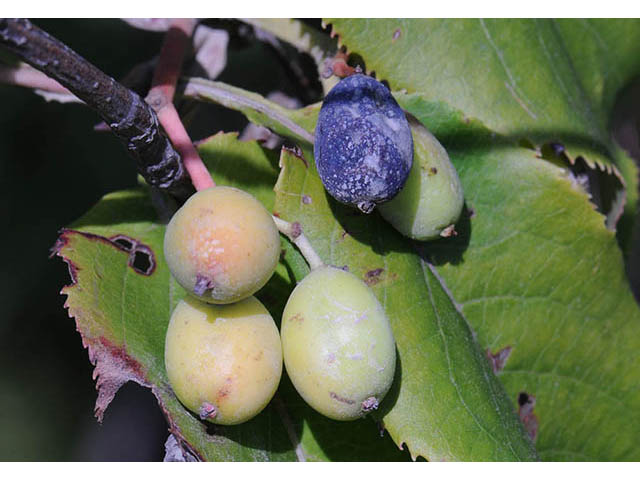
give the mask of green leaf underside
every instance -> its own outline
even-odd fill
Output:
[[[284,375],[277,397],[259,416],[243,425],[223,427],[204,424],[182,406],[171,390],[164,368],[164,339],[170,315],[176,303],[187,294],[171,277],[163,259],[164,226],[158,223],[146,188],[108,194],[91,210],[61,235],[55,251],[68,263],[75,282],[62,290],[68,297],[66,305],[74,318],[93,362],[97,361],[98,384],[103,383],[102,391],[115,384],[114,392],[125,381],[132,380],[152,388],[169,423],[170,430],[181,439],[185,447],[202,459],[216,461],[324,461],[328,460],[395,461],[408,459],[408,453],[400,451],[386,434],[383,439],[375,423],[369,419],[346,424],[325,419],[305,405]],[[200,153],[218,184],[235,186],[249,191],[271,210],[275,197],[272,186],[276,183],[278,154],[261,148],[256,142],[241,142],[232,134],[217,134],[199,147]],[[285,262],[279,264],[275,275],[257,296],[269,309],[278,324],[288,295],[296,284],[292,275],[303,276],[308,268],[299,253],[288,242],[283,241]],[[143,275],[127,264],[132,255],[112,240],[124,235],[137,243],[139,252],[148,246],[153,253],[155,269],[151,275]],[[97,409],[105,410],[110,399],[102,400],[100,394]]]
[[[640,458],[639,446],[633,441],[640,436],[640,373],[638,369],[638,323],[640,312],[629,291],[621,255],[612,232],[605,229],[603,217],[594,210],[585,193],[570,181],[566,171],[536,157],[534,151],[517,147],[477,121],[470,120],[441,102],[429,102],[417,94],[396,96],[401,105],[422,121],[443,143],[459,173],[464,188],[467,208],[457,226],[458,236],[424,244],[419,248],[435,265],[466,318],[477,333],[480,345],[495,352],[507,346],[514,348],[500,377],[514,402],[522,391],[536,397],[535,413],[539,421],[539,433],[536,445],[543,460],[619,460]],[[314,247],[340,251],[335,236],[314,241]],[[310,131],[314,128],[315,117],[308,106],[303,126]],[[276,125],[275,130],[283,135],[286,131]],[[298,110],[289,118],[301,118]],[[305,156],[308,164],[311,156],[307,149]]]
[[[340,44],[363,57],[368,71],[375,71],[377,78],[387,80],[393,89],[421,94],[426,100],[445,102],[468,117],[478,119],[490,129],[514,142],[525,139],[538,146],[550,141],[563,143],[570,158],[584,157],[589,164],[614,165],[622,172],[630,194],[625,209],[625,223],[632,223],[637,201],[638,169],[628,157],[617,155],[608,130],[609,117],[616,94],[640,72],[640,21],[633,19],[605,20],[497,19],[329,19],[324,22],[331,24],[333,33],[339,36]],[[619,236],[623,246],[630,246],[631,227],[625,225]],[[614,212],[615,221],[620,212]]]

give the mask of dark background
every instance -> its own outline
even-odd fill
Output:
[[[98,425],[92,414],[96,395],[91,366],[74,323],[63,308],[64,298],[58,292],[70,280],[66,266],[59,258],[47,258],[59,229],[75,220],[95,204],[106,193],[136,185],[135,167],[121,145],[108,133],[95,132],[92,127],[100,121],[96,114],[79,104],[48,103],[27,89],[0,84],[0,216],[2,220],[0,288],[0,461],[115,460],[162,460],[167,433],[166,423],[150,391],[131,383],[124,386],[106,412],[103,425]],[[162,34],[136,30],[117,20],[33,20],[36,24],[53,34],[114,78],[122,78],[131,67],[156,55],[162,42]],[[316,100],[317,92],[301,91],[274,50],[260,41],[244,41],[230,43],[228,65],[219,80],[265,94],[277,89],[298,97],[305,103]],[[612,120],[616,137],[639,159],[637,119],[640,103],[640,85],[635,85],[623,94]],[[241,115],[208,106],[202,114],[209,120],[193,136],[194,141],[222,129],[226,131],[239,130],[246,124]],[[630,271],[636,285],[640,283],[639,267]],[[251,65],[251,73],[247,76],[247,65]]]

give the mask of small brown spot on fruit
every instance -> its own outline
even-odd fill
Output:
[[[230,395],[231,390],[229,386],[224,386],[218,390],[217,397],[217,398],[219,401],[225,398]]]
[[[438,172],[437,168],[435,167],[431,167],[429,170],[429,175],[436,175]]]
[[[339,396],[339,395],[334,392],[329,392],[330,397],[342,403],[345,403],[350,405],[355,404],[355,401],[344,397]]]
[[[262,350],[256,354],[253,358],[256,361],[260,361],[262,358],[264,354],[264,353]]]
[[[304,318],[301,313],[296,313],[292,318],[291,316],[290,321],[298,323],[302,323],[304,320]]]

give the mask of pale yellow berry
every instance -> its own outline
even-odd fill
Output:
[[[266,309],[254,296],[230,305],[218,305],[206,304],[194,298],[188,297],[178,303],[172,315],[166,336],[165,351],[165,366],[169,381],[177,397],[185,406],[203,419],[217,424],[230,425],[245,422],[263,410],[276,392],[282,372],[282,351],[280,338],[276,325]]]
[[[325,266],[314,270],[298,284],[292,293],[284,310],[281,331],[285,368],[295,388],[307,403],[325,416],[338,420],[351,420],[356,419],[375,409],[390,388],[394,375],[396,358],[395,343],[389,322],[382,307],[368,286],[352,274],[334,267]]]
[[[166,229],[164,247],[166,261],[172,274],[179,284],[192,294],[209,303],[223,304],[237,301],[252,295],[267,283],[276,268],[280,253],[280,241],[279,234],[271,215],[260,202],[247,192],[232,187],[216,186],[196,193],[176,212]]]

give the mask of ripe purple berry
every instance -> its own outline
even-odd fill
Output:
[[[327,95],[321,108],[315,133],[314,155],[320,177],[328,193],[342,203],[356,206],[365,213],[371,212],[376,204],[385,202],[396,196],[405,183],[413,162],[413,142],[410,128],[405,114],[385,86],[373,78],[362,74],[354,74],[340,81]]]

